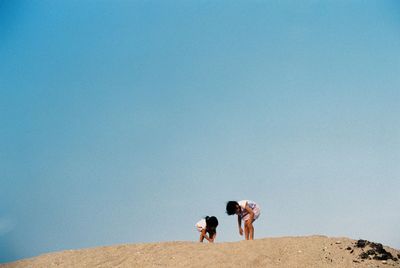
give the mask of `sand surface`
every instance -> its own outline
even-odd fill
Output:
[[[208,266],[215,267],[323,267],[400,267],[400,261],[390,259],[385,261],[372,259],[372,255],[365,259],[361,259],[360,254],[367,251],[368,247],[362,248],[356,247],[356,241],[346,238],[331,238],[324,236],[309,236],[305,237],[289,237],[258,239],[259,240],[211,244],[190,242],[173,242],[138,244],[132,244],[109,246],[77,250],[70,250],[42,255],[37,257],[1,265],[1,268],[20,267],[204,267]],[[391,253],[395,259],[400,257],[400,251],[384,246],[385,250]]]

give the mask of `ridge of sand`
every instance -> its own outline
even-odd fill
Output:
[[[229,242],[212,244],[191,242],[171,242],[136,244],[129,244],[74,250],[69,250],[41,255],[37,257],[0,265],[2,268],[21,267],[207,267],[294,267],[298,268],[313,267],[317,268],[326,267],[400,267],[400,251],[395,249],[384,246],[383,248],[392,255],[394,259],[384,260],[375,260],[373,254],[364,259],[360,258],[361,253],[368,252],[369,247],[361,248],[357,247],[357,241],[343,237],[332,238],[318,235],[312,236],[267,238],[251,241]]]

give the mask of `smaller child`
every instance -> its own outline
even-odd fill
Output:
[[[199,242],[203,242],[204,238],[211,243],[213,243],[216,237],[216,229],[218,225],[218,221],[216,217],[214,216],[210,216],[212,217],[207,216],[196,223],[196,227],[197,229],[200,233],[200,237]],[[207,235],[208,232],[208,237]]]
[[[244,231],[246,240],[254,240],[254,231],[253,222],[259,217],[260,213],[260,208],[258,204],[253,201],[247,200],[243,200],[241,201],[229,201],[226,206],[226,212],[228,215],[232,215],[236,214],[238,216],[238,220],[239,234],[243,236],[243,230],[241,226],[242,219],[244,222]]]

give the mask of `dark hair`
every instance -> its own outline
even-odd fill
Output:
[[[228,215],[232,215],[236,214],[237,206],[239,205],[238,202],[234,201],[230,201],[228,202],[227,203],[226,208],[226,212]]]
[[[212,228],[216,228],[218,225],[218,219],[214,216],[208,217],[208,216],[205,218],[206,222],[206,226]]]

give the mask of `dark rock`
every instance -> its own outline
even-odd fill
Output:
[[[391,253],[387,252],[388,253],[384,253],[379,255],[374,256],[374,258],[372,259],[379,260],[384,260],[393,259],[393,257]]]
[[[378,243],[370,242],[366,240],[361,240],[361,239],[356,242],[356,247],[363,248],[368,245],[372,248],[360,254],[360,259],[367,259],[369,255],[374,257],[372,259],[385,261],[390,259],[394,259],[392,254],[384,249],[382,244]],[[400,255],[400,254],[396,255],[399,257],[398,259],[400,259]]]
[[[376,253],[374,257],[374,259],[379,260],[384,260],[393,259],[393,257],[391,253],[386,251],[383,247],[382,244],[378,243],[370,243],[370,245]]]
[[[347,247],[346,250],[351,250],[351,247]]]
[[[375,249],[376,252],[380,254],[385,253],[386,253],[386,249],[385,251],[382,245],[383,244],[377,243],[371,243],[370,246],[374,249]]]
[[[351,250],[350,253],[352,254],[354,251],[355,250]]]
[[[360,248],[364,248],[367,244],[368,245],[369,242],[367,240],[363,240],[361,239],[356,242],[356,246]]]
[[[393,258],[392,260],[396,262],[398,261],[398,258],[394,257]]]
[[[385,254],[381,254],[383,255],[377,255],[373,257],[373,259],[378,260],[387,260],[388,258],[389,257]]]

